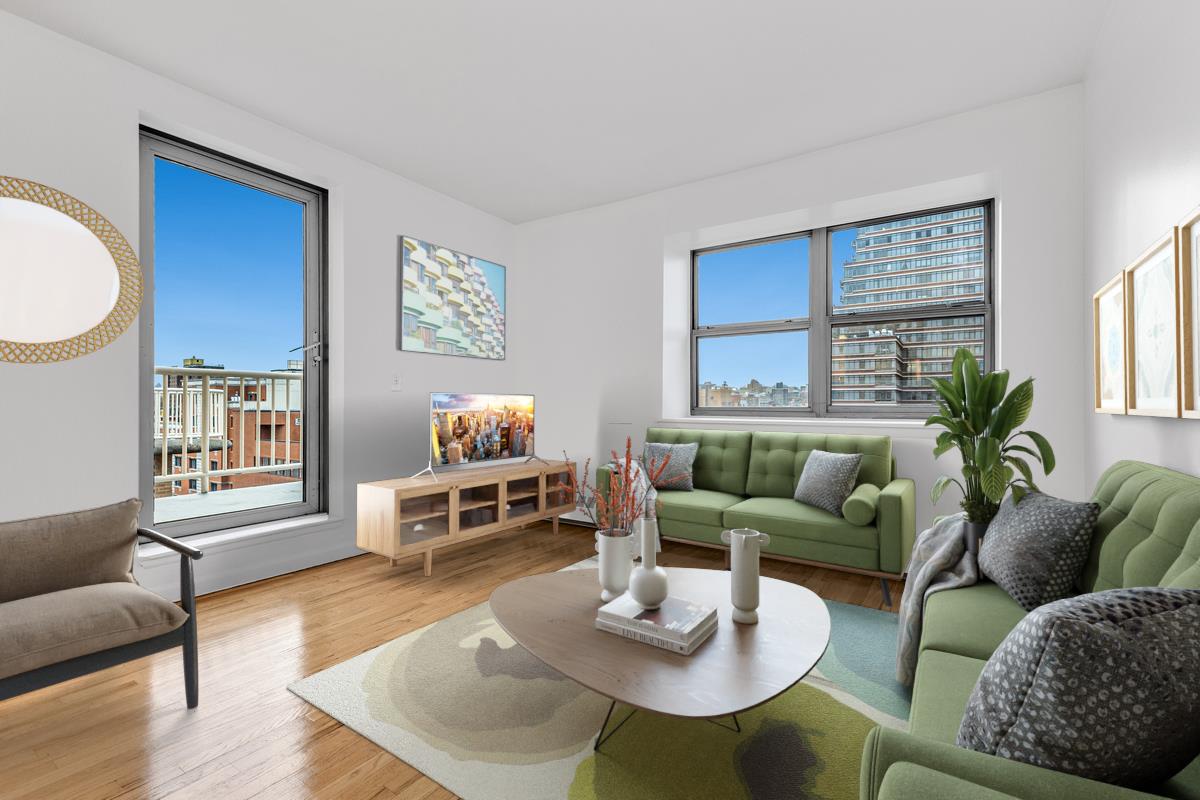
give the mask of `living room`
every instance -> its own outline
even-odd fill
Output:
[[[9,421],[0,478],[0,798],[375,797],[1131,798],[1200,796],[1200,725],[1192,670],[1200,652],[1200,422],[1194,230],[1200,199],[1200,109],[1188,99],[1200,7],[1185,0],[655,3],[206,4],[0,0],[0,276],[0,407]],[[1113,680],[1142,684],[1049,690],[1030,664],[1071,672],[1071,652],[1126,666]],[[624,625],[616,617],[623,599],[636,614],[679,600],[699,609],[693,640]],[[1067,705],[1127,707],[1075,720]]]

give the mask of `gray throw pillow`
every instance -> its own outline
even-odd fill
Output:
[[[794,493],[794,500],[825,510],[839,517],[843,515],[842,506],[854,489],[862,458],[861,454],[842,454],[813,450],[809,454]]]
[[[1002,588],[1027,611],[1070,595],[1089,555],[1094,528],[1101,507],[1094,503],[1070,502],[1039,493],[1031,493],[1015,504],[1011,495],[1003,501],[996,516],[988,527],[979,551],[979,566],[982,573]]]
[[[665,489],[689,491],[694,490],[693,464],[699,449],[699,443],[676,444],[646,443],[643,455],[643,460],[649,473],[655,472],[669,455],[669,459],[663,472],[653,483],[656,489]]]
[[[1200,611],[1200,590],[1149,588],[1114,589],[1057,601],[1032,611],[1009,634],[988,661],[970,697],[957,738],[958,746],[1100,781],[1134,787],[1160,783],[1178,772],[1200,753]]]

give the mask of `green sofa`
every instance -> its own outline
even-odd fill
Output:
[[[954,743],[967,700],[989,656],[1026,612],[994,583],[985,582],[932,595],[927,602],[912,702],[909,734],[877,728],[868,738],[862,760],[861,793],[863,800],[1014,798],[1025,800],[1127,800],[1134,798],[1159,797],[1200,800],[1200,757],[1162,786],[1149,788],[1147,794],[956,747]],[[1102,507],[1087,566],[1076,586],[1080,593],[1123,587],[1152,586],[1200,589],[1200,478],[1137,462],[1121,461],[1109,468],[1100,479],[1093,498]]]
[[[915,535],[915,485],[911,479],[896,478],[890,437],[660,428],[649,428],[645,440],[654,443],[699,443],[693,467],[694,491],[660,489],[659,530],[664,538],[723,548],[720,537],[725,529],[744,527],[768,533],[772,539],[764,554],[897,579],[903,574]],[[855,495],[860,507],[874,510],[873,518],[862,525],[793,500],[793,494],[809,453],[814,449],[863,455]],[[600,468],[596,480],[602,492],[608,487],[608,469]]]

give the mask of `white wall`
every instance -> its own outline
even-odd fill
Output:
[[[1083,381],[1082,347],[1072,340],[1085,323],[1082,305],[1082,91],[1076,86],[994,106],[760,167],[593,209],[524,224],[518,228],[517,262],[538,276],[539,318],[552,337],[530,328],[513,332],[514,347],[540,347],[546,362],[562,369],[562,379],[540,390],[540,442],[559,443],[577,457],[600,454],[656,423],[823,431],[884,432],[893,436],[901,474],[918,479],[919,524],[927,524],[934,515],[926,496],[934,478],[954,463],[933,463],[929,433],[917,425],[835,421],[786,424],[748,421],[680,420],[687,410],[687,251],[693,247],[991,196],[997,200],[998,361],[1017,378],[1036,377],[1036,403],[1030,426],[1051,438],[1061,465],[1043,487],[1068,497],[1084,496],[1084,421],[1078,388]],[[941,504],[951,510],[956,498]]]
[[[1061,469],[1045,486],[1069,497],[1083,494],[1084,450],[1080,394],[1087,358],[1063,358],[1061,349],[1047,346],[1085,328],[1081,254],[1081,89],[1074,87],[999,105],[750,170],[516,228],[437,193],[7,14],[0,13],[0,75],[0,101],[0,171],[58,187],[99,209],[138,246],[138,123],[145,122],[325,187],[330,190],[330,522],[284,531],[272,538],[213,547],[197,568],[201,591],[242,582],[353,554],[354,483],[415,470],[425,464],[424,419],[428,390],[534,392],[539,402],[538,450],[544,456],[596,457],[652,424],[682,414],[677,335],[663,338],[688,296],[663,290],[678,279],[681,257],[692,244],[831,223],[987,195],[997,198],[999,358],[1018,378],[1032,373],[1039,380],[1033,426],[1050,436],[1060,454]],[[138,341],[136,325],[117,342],[92,356],[56,365],[0,365],[0,418],[7,422],[0,472],[0,520],[95,506],[137,494]],[[508,361],[491,362],[402,353],[396,351],[396,236],[410,233],[508,264]],[[910,424],[786,423],[785,429],[881,431],[894,435],[901,473],[919,479],[920,523],[933,515],[923,497],[942,465],[931,461],[927,432]],[[140,573],[148,585],[170,594],[175,582],[173,560],[159,559]],[[704,421],[703,426],[761,427],[767,423]],[[389,391],[393,373],[402,374],[403,392]]]
[[[429,390],[521,390],[509,377],[534,350],[511,346],[507,362],[490,362],[397,352],[396,345],[397,301],[397,235],[412,234],[510,265],[508,283],[515,344],[530,341],[521,328],[536,317],[533,281],[513,256],[514,232],[509,223],[0,11],[0,173],[43,182],[78,197],[108,217],[137,249],[139,239],[138,124],[146,122],[327,188],[330,193],[329,265],[330,353],[330,522],[322,527],[293,529],[272,539],[213,548],[197,566],[198,585],[204,591],[353,554],[355,483],[419,470],[427,460],[425,417]],[[0,521],[85,508],[138,495],[138,327],[136,322],[115,344],[84,358],[53,365],[0,365],[0,417],[5,426],[0,457]],[[141,573],[150,586],[169,594],[177,583],[173,559]],[[402,375],[402,392],[390,391],[391,375]]]
[[[1200,203],[1200,105],[1191,97],[1197,76],[1194,33],[1200,26],[1200,5],[1188,0],[1157,0],[1148,4],[1113,3],[1095,47],[1085,86],[1086,132],[1086,291],[1079,299],[1087,314],[1079,338],[1085,345],[1088,367],[1082,390],[1088,442],[1087,471],[1089,487],[1113,460],[1128,458],[1160,464],[1194,474],[1200,472],[1200,421],[1092,414],[1091,294]]]

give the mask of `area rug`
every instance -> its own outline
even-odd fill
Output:
[[[497,624],[484,603],[410,633],[287,687],[294,693],[467,800],[506,800],[510,798],[590,800],[716,798],[853,800],[858,797],[859,763],[866,734],[877,724],[906,729],[909,709],[907,691],[893,680],[897,623],[893,614],[828,601],[833,631],[829,650],[809,677],[770,702],[739,715],[741,734],[712,723],[639,712],[594,754],[592,745],[610,702],[551,670],[514,643]],[[629,712],[618,704],[613,723]]]

